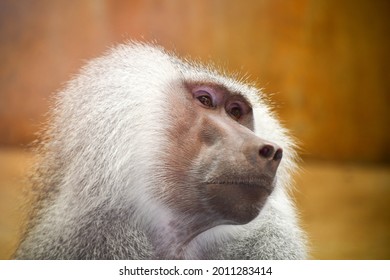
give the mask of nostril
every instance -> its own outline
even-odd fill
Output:
[[[260,156],[261,156],[265,158],[269,158],[273,155],[274,151],[274,147],[270,145],[264,145],[260,150],[259,152]]]
[[[273,158],[273,160],[278,161],[282,159],[283,155],[283,151],[280,147],[279,150],[278,148]]]

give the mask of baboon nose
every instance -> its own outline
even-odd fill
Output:
[[[275,145],[267,144],[266,144],[261,147],[260,148],[259,153],[260,157],[267,159],[276,161],[280,161],[282,159],[283,155],[283,150],[279,147]]]

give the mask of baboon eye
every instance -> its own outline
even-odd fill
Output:
[[[242,114],[242,110],[239,106],[235,106],[231,108],[229,114],[230,112],[230,114],[233,118],[238,120],[239,119],[241,118]]]
[[[198,99],[202,104],[208,107],[212,107],[212,101],[210,97],[208,96],[199,96]]]
[[[195,93],[195,97],[199,100],[200,103],[206,107],[211,108],[215,107],[213,103],[213,100],[211,95],[206,91],[201,90]]]

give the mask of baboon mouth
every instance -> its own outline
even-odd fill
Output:
[[[262,189],[266,191],[270,195],[274,188],[274,186],[272,183],[270,184],[263,181],[252,182],[244,181],[225,181],[227,182],[221,181],[217,181],[219,182],[207,182],[206,185],[211,186],[216,186],[227,187],[231,188],[232,187],[236,188],[251,189]]]
[[[205,184],[210,185],[231,185],[244,186],[253,187],[257,187],[261,186],[261,184],[260,182],[256,183],[252,182],[244,182],[239,181],[235,182],[208,182]]]

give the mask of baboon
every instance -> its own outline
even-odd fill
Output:
[[[56,96],[50,119],[42,134],[42,139],[37,149],[40,158],[32,180],[33,188],[37,196],[26,231],[15,254],[15,258],[24,259],[306,259],[306,238],[298,224],[296,211],[288,193],[291,183],[291,175],[296,166],[295,146],[287,131],[281,126],[260,90],[250,84],[209,66],[184,60],[156,45],[136,42],[130,42],[114,47],[101,57],[90,61]]]

